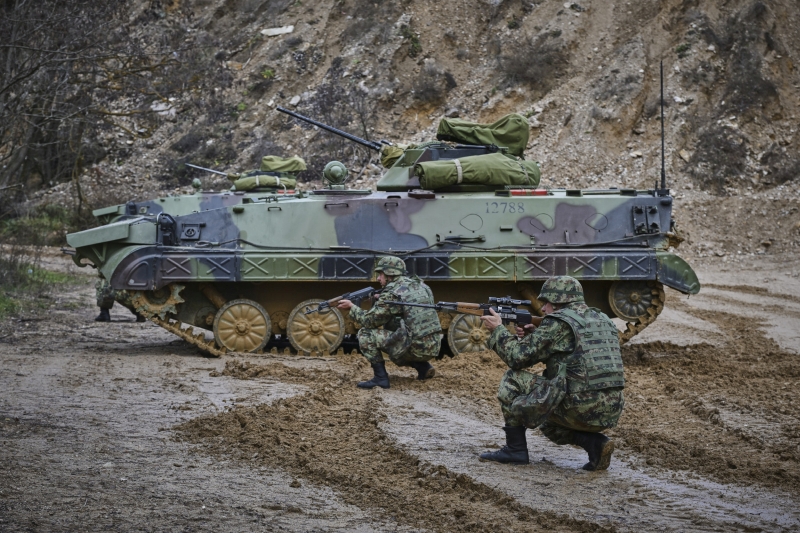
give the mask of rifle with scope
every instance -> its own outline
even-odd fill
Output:
[[[504,324],[514,323],[520,327],[528,324],[532,324],[538,327],[541,323],[543,317],[531,315],[529,311],[517,308],[522,305],[531,306],[531,300],[514,300],[510,297],[490,297],[488,303],[450,302],[441,301],[434,304],[421,304],[396,301],[388,301],[384,303],[406,306],[429,308],[479,316],[490,315],[492,308],[499,316]]]

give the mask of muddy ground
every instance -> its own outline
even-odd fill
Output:
[[[126,309],[113,308],[111,324],[94,323],[93,279],[88,277],[65,294],[49,295],[50,313],[8,320],[0,325],[0,531],[701,531],[795,531],[800,529],[800,426],[797,407],[800,370],[800,281],[796,276],[795,255],[744,256],[736,263],[710,258],[697,266],[704,287],[691,299],[669,290],[663,316],[624,348],[627,405],[619,426],[611,432],[618,449],[608,472],[589,473],[579,469],[586,459],[581,449],[554,446],[537,431],[528,431],[532,464],[517,467],[477,462],[477,455],[502,443],[501,416],[494,395],[504,367],[491,352],[438,361],[436,379],[423,383],[412,380],[412,372],[389,365],[392,389],[361,391],[353,383],[369,375],[369,368],[359,355],[308,358],[281,355],[206,357],[151,323],[136,323]],[[71,268],[57,259],[52,268]]]

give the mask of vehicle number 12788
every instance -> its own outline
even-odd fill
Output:
[[[521,202],[517,203],[509,202],[486,202],[486,213],[494,214],[503,213],[525,213],[524,204]]]

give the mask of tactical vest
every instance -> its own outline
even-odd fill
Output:
[[[434,309],[407,306],[403,306],[403,319],[410,334],[415,338],[419,338],[442,331],[438,316]],[[401,285],[391,291],[399,301],[423,304],[433,304],[433,297],[429,287],[417,278],[402,278]]]
[[[556,311],[548,316],[565,322],[572,328],[576,341],[575,351],[565,359],[567,363],[567,383],[569,394],[609,388],[624,387],[624,374],[617,329],[612,321],[597,309],[589,308],[582,312],[567,308]]]

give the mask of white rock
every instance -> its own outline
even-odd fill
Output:
[[[177,111],[175,107],[167,103],[163,102],[153,102],[151,105],[151,109],[159,115],[166,117],[175,117]]]
[[[290,105],[295,106],[297,106],[300,102],[301,101],[301,97],[299,96],[294,96],[290,101]]]
[[[291,26],[286,26],[278,28],[272,28],[261,30],[261,34],[268,37],[286,34],[294,32],[294,26],[290,25]]]

